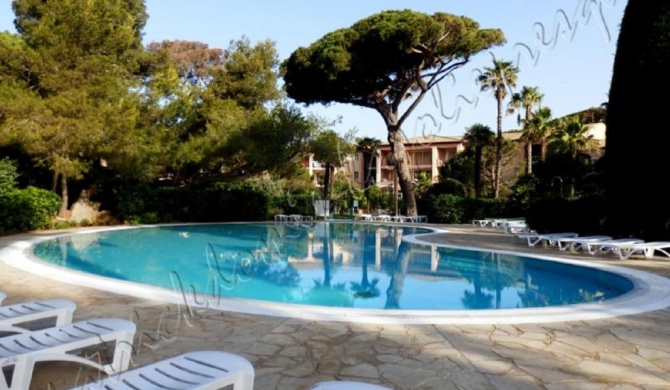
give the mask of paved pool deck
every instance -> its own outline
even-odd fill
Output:
[[[55,281],[22,271],[3,263],[0,258],[0,290],[7,292],[4,305],[28,300],[59,297],[71,299],[78,305],[74,320],[110,316],[132,319],[138,326],[135,342],[134,364],[142,365],[189,351],[207,349],[221,349],[242,355],[251,361],[256,370],[255,389],[284,390],[306,389],[314,382],[325,380],[354,380],[380,384],[396,389],[484,390],[489,389],[670,389],[670,308],[639,314],[595,320],[497,325],[397,325],[315,321],[198,309],[187,310],[182,306],[117,294]],[[448,233],[421,237],[427,242],[562,257],[637,269],[670,278],[670,259],[659,257],[649,260],[638,258],[622,261],[613,257],[570,254],[551,248],[530,247],[516,238],[493,228],[464,225],[441,225]],[[38,364],[30,389],[66,389],[82,383],[85,377],[96,377],[99,373],[72,363],[50,362]],[[45,232],[14,236],[0,237],[0,249],[15,242],[54,233]]]

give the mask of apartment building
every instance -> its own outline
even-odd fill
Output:
[[[466,148],[463,136],[429,136],[427,137],[416,137],[407,139],[404,145],[408,156],[410,171],[416,176],[422,173],[427,173],[433,183],[439,181],[439,168]],[[392,153],[389,142],[383,142],[373,156],[359,151],[349,156],[343,156],[340,169],[346,171],[358,186],[363,187],[374,185],[381,187],[392,187],[395,177],[394,166],[389,164],[389,158]],[[316,184],[322,183],[322,177],[325,172],[325,165],[315,159],[310,155],[303,160],[303,166],[307,169],[310,176]]]

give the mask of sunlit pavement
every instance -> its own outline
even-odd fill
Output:
[[[0,290],[7,292],[5,305],[28,300],[59,297],[73,299],[78,305],[74,320],[110,316],[132,319],[138,326],[135,342],[134,364],[141,365],[188,351],[219,349],[237,353],[249,359],[256,369],[255,389],[305,389],[312,383],[323,380],[355,380],[381,384],[397,389],[660,389],[670,387],[670,311],[666,309],[623,317],[585,321],[506,325],[380,325],[312,321],[195,309],[189,310],[182,306],[135,298],[57,282],[22,271],[0,262]],[[520,241],[495,229],[459,225],[446,227],[450,233],[431,236],[429,240],[434,242],[575,258],[634,268],[670,277],[670,259],[658,257],[653,260],[634,259],[623,261],[610,257],[577,256],[552,249],[530,248]],[[100,374],[72,363],[46,362],[37,365],[31,389],[68,389]],[[35,235],[0,237],[0,247]],[[104,357],[105,351],[88,351]]]

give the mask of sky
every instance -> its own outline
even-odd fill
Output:
[[[335,2],[296,0],[271,1],[267,0],[228,1],[218,0],[145,0],[149,18],[144,31],[144,43],[166,40],[189,40],[207,43],[210,47],[227,48],[231,42],[246,36],[252,44],[269,39],[274,42],[281,62],[299,47],[308,46],[329,32],[350,26],[359,20],[382,11],[408,9],[429,14],[440,12],[466,16],[478,22],[481,28],[497,28],[502,30],[508,43],[474,55],[469,62],[431,90],[404,124],[403,131],[407,137],[436,135],[443,136],[461,136],[472,124],[481,123],[496,131],[496,101],[490,91],[481,92],[475,80],[483,69],[492,65],[493,58],[512,62],[519,70],[517,85],[510,93],[519,92],[523,86],[537,87],[544,96],[542,105],[551,108],[555,118],[607,102],[619,28],[626,4],[625,0],[556,0],[548,1],[526,0],[412,0],[343,0]],[[333,129],[342,135],[353,130],[356,137],[372,137],[385,141],[387,133],[381,116],[372,109],[340,104],[306,106],[296,103],[306,113],[312,113],[334,123]],[[11,0],[0,0],[0,30],[14,32]],[[503,122],[503,132],[518,128],[516,115],[506,115]]]

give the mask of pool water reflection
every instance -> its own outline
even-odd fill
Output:
[[[301,224],[283,223],[249,223],[157,226],[72,235],[44,241],[34,248],[34,256],[53,264],[102,276],[166,288],[219,296],[288,303],[353,308],[409,310],[474,310],[542,307],[601,301],[621,295],[633,289],[633,283],[622,276],[602,270],[505,254],[412,244],[402,240],[403,236],[433,232],[429,229],[409,226],[327,222]]]

